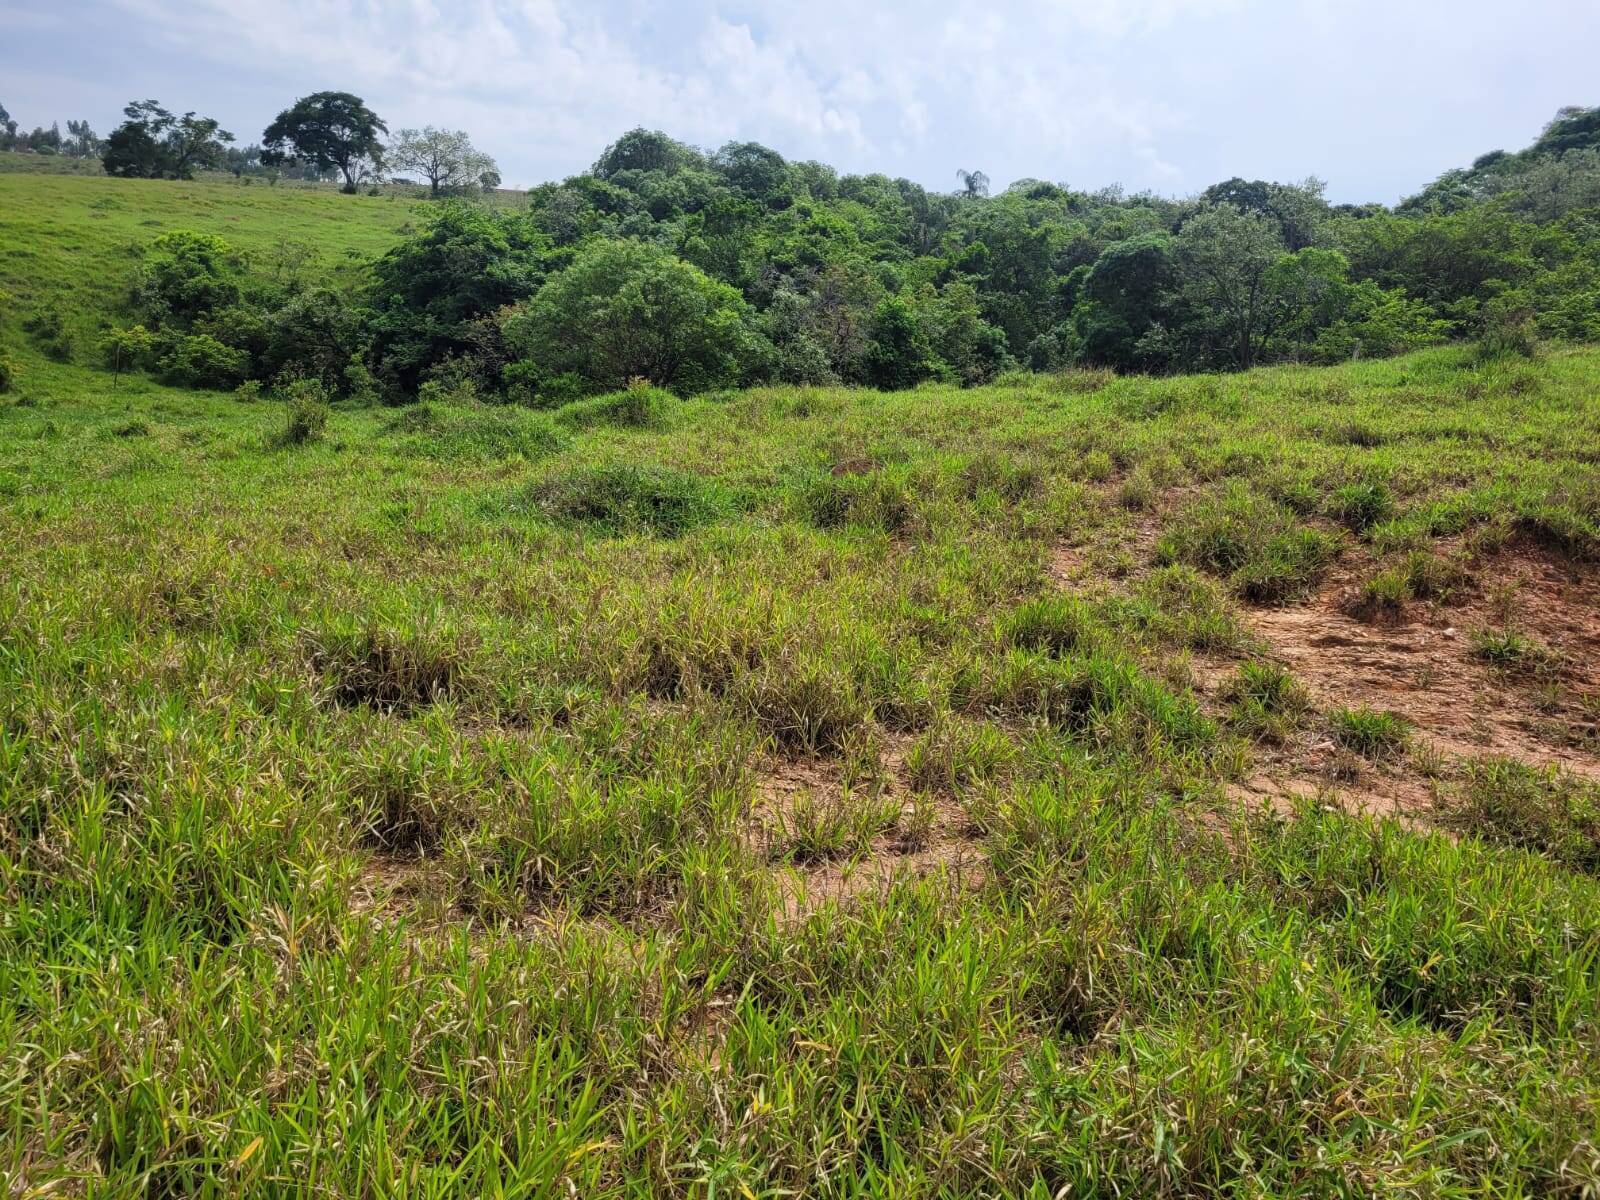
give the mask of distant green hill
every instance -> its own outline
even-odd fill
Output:
[[[27,312],[44,303],[56,303],[81,343],[118,315],[143,249],[161,233],[181,228],[215,234],[250,256],[258,271],[295,270],[330,281],[353,280],[359,263],[388,249],[418,220],[420,204],[409,196],[346,196],[331,188],[284,184],[244,183],[228,178],[175,182],[113,179],[102,175],[44,171],[36,165],[66,162],[41,156],[0,154],[0,345],[23,356],[30,352],[18,329]]]

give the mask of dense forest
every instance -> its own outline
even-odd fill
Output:
[[[286,169],[343,182],[352,199],[397,167],[422,178],[438,201],[409,238],[370,266],[364,285],[342,293],[261,269],[217,237],[174,231],[151,244],[123,327],[104,341],[107,366],[150,369],[177,385],[291,388],[404,401],[427,387],[542,406],[619,388],[636,379],[687,394],[766,381],[907,388],[929,380],[978,385],[1009,369],[1055,370],[1078,365],[1148,373],[1241,369],[1277,361],[1337,362],[1470,337],[1513,350],[1538,338],[1587,339],[1600,335],[1600,108],[1564,108],[1526,150],[1487,154],[1395,207],[1328,204],[1322,183],[1228,179],[1184,200],[1022,179],[994,196],[982,171],[961,171],[951,193],[880,175],[849,175],[745,141],[707,152],[641,128],[607,146],[587,173],[532,189],[518,205],[480,201],[500,177],[464,134],[407,130],[385,144],[386,126],[353,95],[321,92],[280,115],[242,159],[215,121],[136,102],[103,148],[111,173],[182,178],[196,169]]]

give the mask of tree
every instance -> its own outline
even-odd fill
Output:
[[[412,395],[428,372],[449,359],[474,352],[478,323],[505,307],[533,295],[545,276],[548,238],[528,217],[446,199],[433,211],[426,229],[390,250],[375,263],[366,299],[372,310],[371,322],[373,369],[390,393]]]
[[[430,126],[421,130],[401,129],[385,152],[385,160],[389,169],[417,173],[429,183],[431,196],[437,197],[443,190],[455,190],[479,186],[490,187],[498,185],[499,175],[494,159],[474,148],[466,132],[436,129]],[[495,180],[494,184],[483,183],[488,176]]]
[[[1163,233],[1148,233],[1110,244],[1083,276],[1080,299],[1073,312],[1073,327],[1079,354],[1088,361],[1127,370],[1154,366],[1140,354],[1141,339],[1166,319],[1169,295],[1175,278],[1170,237]]]
[[[101,141],[93,131],[87,120],[69,120],[67,124],[69,137],[66,147],[68,154],[74,157],[90,157],[100,152]]]
[[[789,198],[789,171],[787,161],[775,151],[756,142],[730,143],[724,145],[713,158],[712,165],[731,188],[745,198],[770,207],[781,207]]]
[[[866,356],[868,383],[883,390],[898,390],[912,387],[935,375],[935,357],[922,321],[914,306],[906,298],[891,295],[884,298],[874,311],[872,340]]]
[[[15,147],[16,141],[17,121],[11,117],[4,105],[0,103],[0,149],[10,150]]]
[[[1254,363],[1266,308],[1266,274],[1285,252],[1272,219],[1259,212],[1241,210],[1228,203],[1208,205],[1185,223],[1174,243],[1183,294],[1200,312],[1208,314],[1230,343],[1239,368],[1248,370]]]
[[[1570,150],[1600,147],[1600,107],[1567,106],[1559,110],[1556,115],[1546,126],[1532,148],[1535,154],[1562,154]]]
[[[672,173],[704,161],[698,152],[661,132],[636,128],[629,131],[604,150],[592,168],[592,174],[599,179],[608,180],[626,172],[657,172]]]
[[[227,145],[234,137],[213,117],[198,117],[191,111],[177,117],[153,100],[135,100],[122,110],[127,119],[110,133],[100,160],[107,175],[119,175],[128,179],[190,179],[197,168],[214,166],[221,160]],[[87,134],[88,122],[76,123]]]
[[[318,92],[298,100],[292,107],[281,112],[264,132],[261,161],[267,165],[307,162],[324,172],[337,168],[345,178],[344,192],[355,193],[358,183],[381,169],[383,148],[380,136],[388,132],[385,123],[356,96],[345,92]]]
[[[637,377],[664,388],[691,393],[739,383],[771,348],[753,327],[751,311],[737,291],[655,246],[630,240],[591,242],[567,269],[549,279],[534,299],[506,321],[506,340],[536,375],[536,382],[547,385],[565,376],[579,379],[586,391],[618,390]]]
[[[961,194],[970,199],[977,199],[986,198],[989,194],[990,180],[986,173],[980,170],[969,171],[964,169],[958,169],[956,174],[962,186]]]

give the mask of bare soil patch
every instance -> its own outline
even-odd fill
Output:
[[[1412,603],[1388,619],[1373,622],[1351,615],[1351,580],[1336,581],[1304,605],[1247,612],[1248,625],[1306,688],[1320,708],[1364,707],[1397,713],[1413,725],[1417,754],[1448,757],[1503,756],[1600,779],[1600,750],[1594,725],[1600,685],[1600,572],[1523,541],[1477,563],[1476,584],[1445,603]],[[1424,812],[1432,797],[1431,782],[1411,766],[1373,766],[1357,763],[1315,724],[1295,743],[1267,755],[1262,771],[1236,793],[1281,797],[1339,791],[1345,804],[1385,816]],[[1538,663],[1498,663],[1483,657],[1476,633],[1510,629],[1537,648]]]
[[[878,754],[878,768],[871,778],[861,778],[860,764],[821,758],[775,758],[761,774],[749,834],[753,848],[776,863],[785,917],[799,919],[827,903],[885,892],[901,879],[941,875],[958,891],[978,885],[986,876],[987,861],[980,834],[959,802],[945,796],[914,792],[906,780],[905,760],[910,738],[888,737]],[[798,803],[881,805],[891,817],[873,836],[841,853],[784,861],[784,832]]]

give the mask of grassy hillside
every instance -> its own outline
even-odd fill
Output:
[[[15,330],[26,314],[40,304],[56,303],[68,317],[85,361],[91,358],[94,337],[107,321],[121,314],[143,251],[161,233],[180,229],[215,234],[249,255],[256,269],[269,275],[280,270],[303,271],[308,278],[354,279],[357,264],[393,246],[417,215],[418,203],[405,196],[343,196],[333,189],[216,179],[182,182],[111,179],[102,175],[30,172],[15,167],[39,156],[4,155],[0,167],[0,342],[23,354],[28,346]]]
[[[1490,361],[1455,347],[1388,361],[1162,380],[1079,373],[898,393],[776,388],[685,401],[645,388],[544,413],[441,400],[404,409],[336,408],[324,433],[294,442],[282,403],[168,389],[34,356],[0,410],[0,1166],[9,1189],[115,1194],[648,1195],[1581,1195],[1600,1186],[1600,402],[1600,351]],[[68,289],[89,322],[116,288],[71,264],[137,239],[145,219],[199,224],[167,185],[0,178],[0,189],[66,187],[55,216],[0,203],[0,219],[33,230],[4,286]],[[215,229],[254,251],[290,230],[337,254],[379,248],[406,216],[386,201],[196,187]],[[89,184],[127,205],[97,217]]]

